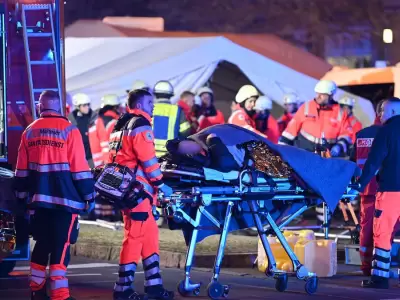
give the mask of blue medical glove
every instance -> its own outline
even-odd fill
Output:
[[[95,206],[95,201],[91,201],[93,202],[87,202],[85,212],[86,213],[88,214],[94,210]]]
[[[342,149],[341,148],[339,145],[335,145],[331,148],[330,153],[332,157],[338,157],[340,154]]]
[[[172,188],[165,184],[163,184],[159,189],[164,195],[164,197],[168,197],[172,195],[173,191]]]

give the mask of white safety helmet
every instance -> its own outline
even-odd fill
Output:
[[[242,103],[246,101],[248,99],[252,97],[259,97],[259,95],[258,91],[254,86],[250,85],[243,85],[239,90],[235,98],[235,101],[238,103]]]
[[[195,95],[194,100],[195,105],[201,106],[202,105],[202,101],[199,95]]]
[[[343,96],[345,97],[340,98],[338,102],[339,104],[346,105],[352,107],[353,107],[355,103],[355,99],[348,96]]]
[[[73,105],[77,107],[81,105],[90,104],[91,102],[91,100],[88,95],[81,93],[77,93],[79,94],[75,94],[72,99]]]
[[[198,90],[197,95],[200,96],[204,93],[210,93],[208,94],[213,95],[213,90],[210,88],[205,86],[203,87],[202,87]]]
[[[316,93],[323,94],[327,94],[333,96],[336,92],[337,87],[335,82],[330,80],[320,80],[316,85],[314,90]]]
[[[298,98],[296,94],[290,93],[292,94],[285,94],[283,99],[283,103],[287,105],[290,104],[299,104],[299,102]]]
[[[120,105],[120,100],[118,96],[114,94],[110,94],[103,96],[101,99],[101,107],[108,106],[115,106]]]
[[[265,96],[260,96],[257,100],[254,109],[257,110],[262,111],[267,110],[271,110],[273,105],[272,100],[269,98]]]
[[[141,80],[138,80],[134,81],[134,82],[130,91],[141,90],[141,89],[145,90],[149,90],[150,88],[150,86],[148,84]]]
[[[174,94],[174,89],[172,85],[169,81],[162,80],[157,82],[154,87],[154,93],[157,94],[163,94],[168,95],[172,97]]]

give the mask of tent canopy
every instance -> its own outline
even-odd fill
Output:
[[[235,43],[224,37],[168,38],[150,38],[146,37],[130,38],[115,37],[113,38],[67,38],[65,46],[66,50],[66,69],[67,91],[73,94],[79,92],[87,93],[91,97],[95,107],[100,105],[100,98],[104,95],[110,93],[125,97],[125,90],[130,88],[134,80],[141,79],[152,86],[159,80],[170,80],[175,89],[175,101],[182,91],[188,90],[195,91],[208,82],[220,64],[226,62],[236,66],[261,92],[274,100],[278,105],[282,105],[283,94],[291,92],[297,93],[302,99],[312,99],[314,95],[314,88],[317,80],[294,70],[269,58]],[[374,118],[373,108],[370,102],[364,99],[358,99],[356,110],[356,115],[364,125],[370,125]],[[236,91],[240,86],[233,87]]]

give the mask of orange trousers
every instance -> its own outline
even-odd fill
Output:
[[[159,234],[158,227],[153,215],[151,205],[149,199],[144,199],[138,206],[131,210],[124,211],[123,220],[124,218],[124,237],[120,257],[119,278],[114,287],[114,292],[125,292],[133,288],[132,286],[137,265],[141,257],[143,262],[143,267],[145,275],[145,293],[150,288],[162,288],[162,280],[160,275],[159,262]]]
[[[395,228],[400,220],[400,192],[378,192],[376,196],[375,208],[375,212],[373,224],[373,229],[374,247],[389,250],[391,249],[392,237],[395,232]]]
[[[380,280],[382,279],[387,280],[390,276],[391,251],[392,237],[396,225],[400,219],[400,192],[377,192],[376,197],[373,227],[373,235],[374,243],[372,267],[371,274],[373,280]]]
[[[374,242],[373,229],[374,223],[375,203],[376,199],[375,195],[361,195],[360,216],[360,251],[361,265],[361,269],[366,276],[371,274]],[[391,241],[394,237],[394,235],[400,228],[400,222],[398,222],[395,228],[391,237]]]

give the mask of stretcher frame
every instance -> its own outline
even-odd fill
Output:
[[[297,186],[293,188],[293,184],[286,179],[273,179],[275,188],[268,184],[264,185],[252,185],[244,182],[244,177],[255,172],[248,170],[242,170],[239,175],[239,184],[233,184],[226,186],[193,186],[189,188],[175,188],[173,194],[169,197],[161,200],[167,218],[171,218],[178,223],[185,221],[191,224],[194,229],[187,251],[185,267],[185,278],[178,285],[178,291],[182,296],[199,295],[201,284],[193,282],[190,275],[196,246],[200,223],[203,217],[207,218],[216,228],[221,230],[220,239],[214,265],[212,278],[207,288],[208,295],[212,300],[228,296],[230,286],[219,284],[219,276],[232,214],[233,208],[240,208],[240,203],[246,201],[250,209],[259,236],[268,260],[268,267],[265,272],[267,277],[273,277],[276,281],[276,289],[281,292],[287,290],[288,275],[294,275],[300,280],[305,280],[305,289],[308,294],[312,294],[316,292],[318,285],[318,277],[301,264],[286,240],[281,231],[285,227],[295,218],[311,207],[315,205],[315,200],[320,197],[309,193]],[[263,209],[265,201],[272,201],[274,200],[287,201],[304,200],[304,205],[293,214],[277,224],[268,211]],[[266,236],[271,232],[275,234],[292,262],[293,272],[288,273],[277,269],[272,250]],[[216,202],[227,202],[224,223],[221,223],[204,208]],[[196,216],[192,218],[183,209],[188,204],[197,206]],[[164,165],[163,172],[200,177],[188,172],[176,170],[168,170]],[[261,219],[261,214],[265,217],[271,229],[265,231]],[[356,196],[345,193],[342,198],[353,198]],[[264,198],[269,200],[255,200]]]

